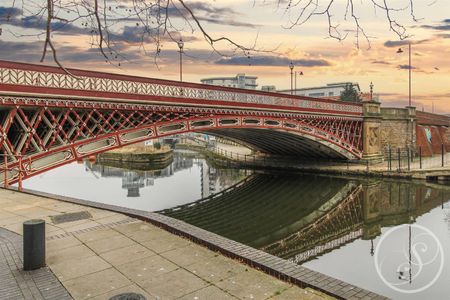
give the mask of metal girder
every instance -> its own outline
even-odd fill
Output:
[[[63,108],[48,106],[4,106],[0,128],[0,148],[7,161],[9,171],[5,174],[10,183],[18,181],[20,173],[24,179],[53,168],[102,152],[149,139],[188,132],[209,132],[213,135],[215,130],[219,130],[222,135],[227,131],[242,132],[234,137],[257,146],[259,142],[267,145],[262,150],[287,155],[296,149],[305,156],[314,143],[302,141],[311,140],[322,144],[333,153],[337,151],[343,153],[342,157],[360,158],[362,153],[361,136],[362,120],[355,119],[347,120],[318,115],[297,115],[290,117],[263,116],[249,112],[244,116],[242,112],[218,111],[210,110],[206,112],[195,110],[178,112],[164,107],[152,107],[147,111],[142,110],[89,108],[83,109],[76,107]],[[249,130],[267,131],[269,139],[256,142],[256,135]],[[283,144],[291,146],[283,149]],[[292,145],[288,144],[292,137]],[[248,130],[248,135],[242,134]],[[4,164],[0,169],[5,169]]]

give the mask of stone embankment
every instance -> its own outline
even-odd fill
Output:
[[[173,151],[167,146],[162,146],[159,150],[152,147],[130,146],[121,148],[112,150],[98,155],[97,157],[97,161],[105,165],[115,167],[139,170],[147,170],[162,169],[171,163],[173,159]]]

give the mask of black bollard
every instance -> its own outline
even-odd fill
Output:
[[[45,221],[40,219],[35,219],[33,220],[25,221],[23,224],[23,266],[25,271],[38,269],[45,266]]]

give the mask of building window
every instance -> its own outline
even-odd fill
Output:
[[[334,96],[334,92],[329,92],[329,96]]]
[[[309,96],[312,97],[324,97],[325,95],[325,93],[321,92],[323,93],[310,93]]]

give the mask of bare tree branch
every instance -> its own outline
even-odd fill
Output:
[[[224,56],[229,56],[240,52],[249,58],[251,52],[269,52],[257,48],[257,39],[251,45],[244,45],[234,40],[232,36],[214,36],[208,29],[204,22],[209,22],[204,16],[216,8],[220,13],[220,9],[204,2],[189,2],[185,0],[39,0],[21,0],[21,5],[12,0],[12,9],[18,4],[23,15],[33,19],[33,29],[43,30],[35,36],[45,36],[41,59],[42,63],[51,51],[53,61],[67,72],[59,58],[58,49],[53,40],[53,35],[61,32],[73,30],[78,34],[90,35],[92,48],[96,49],[109,64],[120,66],[121,61],[128,60],[122,51],[125,45],[136,45],[147,54],[147,48],[151,48],[156,63],[165,44],[175,44],[182,36],[194,38],[197,31],[215,53]],[[251,0],[253,5],[274,5],[277,9],[283,6],[288,25],[284,28],[291,29],[306,24],[314,18],[323,17],[326,21],[328,37],[341,41],[347,39],[350,33],[354,33],[355,42],[358,47],[363,40],[370,46],[370,36],[365,30],[360,10],[367,5],[381,11],[390,29],[401,39],[409,38],[405,25],[396,20],[399,14],[405,11],[412,21],[417,22],[415,7],[415,0],[404,0],[404,8],[391,5],[392,0],[369,0],[365,1],[348,0],[342,5],[336,0]],[[433,1],[427,5],[434,5]],[[15,17],[11,16],[8,21]]]

